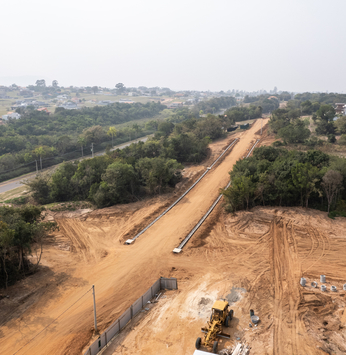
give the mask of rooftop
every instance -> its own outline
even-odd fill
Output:
[[[218,300],[217,302],[216,300],[212,308],[215,309],[220,310],[224,310],[225,308],[228,304],[228,302],[226,301]]]

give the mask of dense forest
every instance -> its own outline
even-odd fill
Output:
[[[291,95],[288,96],[283,93],[284,94],[274,96],[268,95],[262,95],[253,97],[245,96],[243,102],[246,103],[251,103],[251,106],[259,106],[262,108],[262,112],[265,113],[269,113],[278,108],[279,108],[280,100],[286,101],[290,100],[291,96]]]
[[[109,206],[114,204],[135,201],[146,195],[160,194],[168,188],[173,187],[181,178],[182,163],[186,162],[197,163],[206,158],[209,141],[225,136],[225,127],[232,125],[233,121],[223,115],[219,116],[208,115],[207,117],[199,119],[192,118],[184,120],[178,123],[174,123],[170,120],[166,120],[159,123],[154,137],[146,142],[135,143],[121,150],[115,150],[103,156],[63,164],[50,176],[39,176],[28,183],[35,200],[41,204],[74,200],[89,200],[99,207]],[[174,119],[179,120],[179,115]]]
[[[346,145],[346,116],[337,116],[333,104],[346,101],[346,95],[334,94],[317,94],[306,93],[296,95],[293,100],[289,100],[284,108],[278,108],[272,111],[269,122],[269,130],[282,140],[274,142],[273,147],[263,147],[255,149],[252,157],[237,162],[231,173],[232,185],[223,192],[227,202],[227,210],[234,211],[259,205],[300,206],[316,208],[330,212],[330,216],[341,215],[346,215],[346,159],[334,156],[330,156],[318,150],[310,150],[327,144]],[[257,102],[258,97],[252,98],[248,97],[247,102]],[[291,150],[298,145],[305,151]],[[315,128],[313,133],[310,126],[313,122]],[[279,148],[281,146],[288,146],[290,150]],[[335,137],[339,135],[339,140]]]
[[[228,108],[237,104],[236,99],[233,97],[221,97],[217,98],[213,98],[205,101],[198,102],[194,107],[192,110],[195,114],[196,116],[201,110],[205,114],[209,114],[207,113],[213,114],[217,113],[219,110]]]
[[[0,207],[0,288],[7,288],[8,285],[12,284],[17,280],[35,271],[40,263],[42,252],[43,241],[46,235],[57,228],[56,222],[42,222],[42,208],[28,205],[18,208],[4,206]],[[29,261],[28,255],[32,255]]]
[[[247,120],[249,120],[262,117],[262,108],[263,107],[259,106],[250,105],[249,107],[239,106],[228,109],[225,113],[230,120],[234,122],[239,122]]]
[[[145,104],[137,103],[133,104],[117,103],[105,106],[96,106],[92,108],[85,108],[78,110],[67,110],[63,108],[57,108],[54,114],[49,114],[43,111],[37,111],[32,107],[16,110],[23,116],[19,119],[10,119],[6,125],[0,126],[0,182],[32,171],[60,163],[63,161],[75,159],[91,152],[91,143],[93,143],[93,151],[96,152],[133,139],[156,132],[159,122],[155,117],[167,107],[159,103],[151,102]],[[233,97],[212,98],[201,103],[207,112],[212,111],[211,107],[217,110],[232,106],[235,102]],[[172,111],[167,121],[176,123],[200,115],[193,110],[184,107]],[[154,119],[144,124],[133,123],[144,118]],[[117,129],[116,125],[132,121],[133,124]]]
[[[228,189],[223,191],[227,204],[227,210],[232,211],[248,208],[258,205],[289,206],[300,206],[316,208],[328,211],[333,210],[344,210],[346,195],[346,159],[330,156],[318,150],[311,150],[304,152],[265,146],[255,149],[252,157],[238,161],[230,173],[232,184]]]
[[[80,110],[68,110],[61,108],[57,108],[55,114],[49,114],[43,111],[38,111],[31,108],[19,109],[22,116],[20,119],[10,119],[6,125],[0,126],[0,181],[35,170],[37,161],[45,167],[59,163],[63,161],[79,157],[86,151],[90,154],[91,143],[94,143],[94,152],[105,149],[109,145],[118,144],[153,132],[153,130],[145,130],[145,127],[135,123],[128,127],[108,132],[108,127],[113,125],[143,118],[152,118],[167,107],[158,103],[152,102],[145,104],[137,103],[132,105],[120,103],[106,106],[98,106],[91,108],[84,108]]]
[[[299,100],[301,102],[307,101],[308,100],[312,102],[319,102],[322,104],[346,103],[346,94],[334,93],[314,93],[307,92],[300,94],[296,94],[294,97],[295,100]]]
[[[282,139],[284,144],[299,143],[304,144],[310,148],[322,145],[326,143],[337,143],[341,145],[346,145],[346,116],[337,116],[334,108],[332,104],[326,104],[318,102],[314,102],[307,100],[302,102],[296,99],[288,101],[286,107],[278,109],[273,111],[269,122],[269,126],[272,132]],[[301,119],[302,116],[311,116],[313,122],[316,127],[313,135],[311,134],[309,117]],[[326,141],[318,137],[327,137]],[[340,137],[337,141],[338,134]]]

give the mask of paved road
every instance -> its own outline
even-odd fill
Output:
[[[33,179],[36,175],[36,171],[35,173],[31,173],[24,176],[19,177],[0,183],[0,193],[6,192],[21,186],[25,186],[21,182],[24,180],[28,180]],[[141,141],[145,142],[148,138],[148,136],[143,137],[114,147],[112,150],[118,149],[122,149],[128,146],[133,143],[135,143]],[[101,152],[95,153],[95,156],[100,156],[106,153],[103,151]],[[89,158],[92,156],[87,156],[84,158]],[[52,167],[49,168],[45,170],[48,170],[52,168]]]

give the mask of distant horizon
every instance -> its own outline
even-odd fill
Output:
[[[13,84],[15,84],[22,87],[26,87],[31,85],[35,85],[36,80],[44,79],[46,82],[46,86],[51,86],[53,80],[57,80],[60,87],[67,88],[71,86],[76,87],[89,87],[96,86],[109,89],[115,89],[116,82],[113,86],[98,85],[95,83],[87,85],[62,85],[57,78],[52,80],[48,79],[43,76],[38,76],[26,75],[28,76],[6,77],[0,77],[0,86],[5,86],[9,87]],[[269,93],[274,90],[274,87],[269,89],[262,88],[253,90],[233,88],[225,89],[214,90],[202,89],[176,89],[171,87],[167,85],[155,85],[151,86],[142,84],[136,86],[134,85],[127,85],[124,82],[125,87],[137,88],[141,86],[148,87],[148,88],[155,87],[163,87],[171,89],[173,91],[182,91],[217,92],[223,91],[225,92],[234,90],[237,91],[250,92],[248,93],[256,92],[265,91]],[[277,92],[302,93],[306,92],[315,93],[338,93],[343,94],[343,91],[339,91],[327,90],[326,91],[310,90],[301,91],[281,89],[277,87]]]

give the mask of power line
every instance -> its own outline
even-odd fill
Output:
[[[26,346],[39,335],[45,330],[59,318],[71,308],[82,298],[89,292],[94,288],[92,287],[88,290],[78,299],[69,307],[57,317],[50,323],[45,327],[38,333],[25,344],[19,349],[14,353],[12,354],[14,355],[16,354]]]

